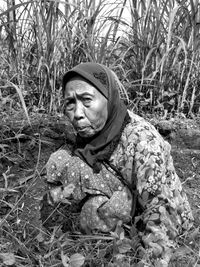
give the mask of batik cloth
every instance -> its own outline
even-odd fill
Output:
[[[61,182],[63,190],[59,187],[51,190],[51,196],[54,202],[64,201],[68,198],[81,202],[87,196],[91,196],[83,206],[80,216],[80,222],[81,228],[87,232],[91,232],[93,230],[98,230],[106,232],[113,230],[119,220],[125,222],[129,222],[131,219],[130,215],[132,200],[131,194],[128,188],[118,179],[116,177],[113,173],[107,170],[104,165],[99,173],[94,173],[92,169],[78,157],[73,157],[65,150],[61,149],[52,154],[47,164],[47,179],[49,183]]]
[[[173,161],[170,153],[171,147],[168,142],[164,140],[153,126],[142,118],[130,112],[129,113],[131,120],[126,126],[123,131],[119,143],[108,161],[118,169],[129,184],[135,179],[138,196],[138,202],[143,211],[140,215],[140,219],[144,227],[140,232],[141,240],[145,246],[146,252],[143,258],[143,262],[152,266],[167,266],[174,250],[177,246],[176,240],[185,230],[189,230],[192,226],[193,218],[189,202],[174,168]],[[67,151],[60,150],[52,154],[47,164],[47,174],[49,182],[59,179],[63,180],[65,193],[59,194],[64,198],[70,195],[75,199],[80,200],[84,198],[86,194],[90,196],[84,205],[81,212],[81,225],[83,229],[98,230],[105,232],[110,231],[120,219],[123,223],[131,221],[131,215],[132,197],[129,190],[120,180],[114,172],[103,165],[102,170],[98,173],[94,173],[92,169],[84,162],[79,158],[71,156]]]

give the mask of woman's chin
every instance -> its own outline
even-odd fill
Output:
[[[77,131],[77,132],[79,135],[80,136],[83,138],[89,138],[93,136],[94,134],[91,130],[91,129],[86,128],[88,129],[85,128],[85,129]]]
[[[82,129],[78,129],[78,130],[76,129],[78,135],[83,138],[91,138],[95,137],[101,132],[104,127],[104,125],[99,126],[101,127],[96,127],[88,126]]]

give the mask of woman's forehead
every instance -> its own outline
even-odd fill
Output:
[[[75,92],[90,92],[90,93],[98,90],[91,84],[87,81],[81,77],[80,76],[76,76],[74,77],[67,82],[65,88],[65,95],[66,93]]]
[[[65,97],[70,96],[75,94],[80,95],[88,94],[97,96],[101,95],[103,96],[96,87],[89,82],[85,79],[80,76],[76,75],[78,76],[75,76],[68,81],[65,86]]]

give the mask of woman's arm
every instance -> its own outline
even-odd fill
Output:
[[[175,171],[170,153],[170,145],[166,142],[161,137],[152,126],[146,126],[144,129],[140,128],[141,134],[138,131],[139,140],[135,148],[134,155],[134,162],[135,160],[134,170],[136,174],[136,184],[139,195],[138,199],[144,210],[141,217],[144,227],[144,231],[141,232],[141,237],[145,247],[146,252],[143,258],[143,261],[154,266],[168,266],[173,251],[177,244],[177,238],[185,229],[189,229],[191,227],[193,218],[188,200],[186,195],[182,188],[180,180]]]

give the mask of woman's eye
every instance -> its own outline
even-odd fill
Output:
[[[68,101],[65,103],[65,107],[64,110],[69,110],[73,109],[74,105],[74,101]]]
[[[91,102],[92,101],[91,98],[84,98],[83,101],[84,105],[89,105]]]

